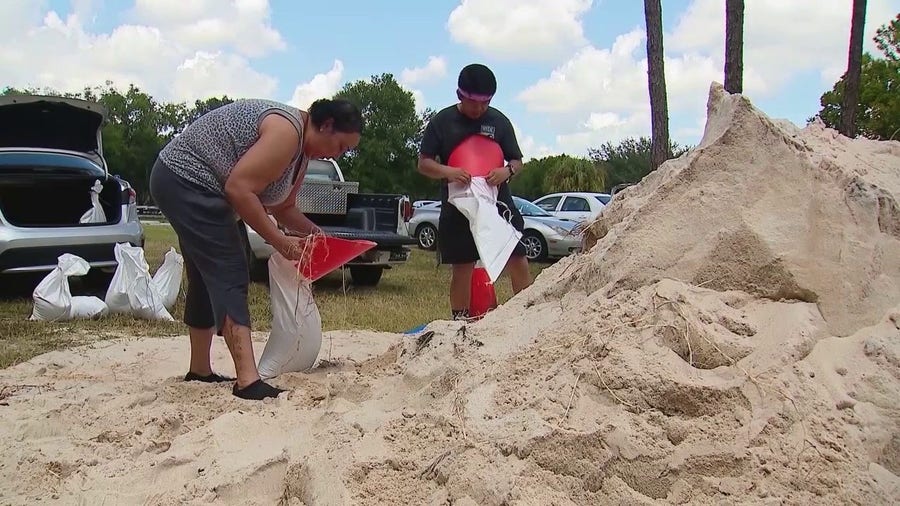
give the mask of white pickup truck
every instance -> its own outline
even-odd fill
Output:
[[[353,284],[361,286],[376,286],[380,280],[384,270],[407,261],[410,254],[410,246],[416,242],[407,234],[407,224],[412,214],[412,206],[408,196],[396,194],[370,194],[358,193],[358,183],[345,181],[344,176],[338,164],[332,159],[316,159],[309,162],[307,173],[297,199],[299,209],[327,235],[348,239],[361,239],[375,242],[377,246],[347,263]],[[266,261],[275,249],[267,243],[250,227],[244,224],[245,242],[254,278],[260,278],[265,271]]]

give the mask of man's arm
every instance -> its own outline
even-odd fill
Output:
[[[507,124],[498,140],[504,154],[504,158],[508,161],[506,167],[496,169],[490,173],[487,179],[488,183],[497,186],[510,179],[515,171],[516,175],[523,169],[524,165],[522,161],[523,156],[517,140],[515,132],[510,121],[506,119]]]
[[[429,122],[425,129],[421,143],[417,169],[421,174],[433,179],[446,179],[451,182],[468,183],[471,181],[471,176],[462,169],[450,167],[437,162],[436,157],[440,150],[441,139],[438,133],[434,118]]]

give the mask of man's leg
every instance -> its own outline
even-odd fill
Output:
[[[466,318],[469,312],[471,292],[471,282],[474,269],[474,262],[472,263],[465,263],[453,264],[451,268],[450,300],[452,316]]]
[[[451,265],[450,299],[451,315],[454,319],[468,318],[471,291],[471,281],[475,263],[478,259],[478,254],[471,232],[467,218],[463,215],[451,204],[445,204],[441,211],[438,230],[438,245],[440,253],[441,263]]]
[[[505,269],[509,275],[512,287],[513,293],[516,294],[528,287],[533,282],[529,268],[527,257],[524,256],[512,255],[507,263]]]

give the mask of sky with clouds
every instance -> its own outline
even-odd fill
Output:
[[[559,153],[585,155],[589,147],[631,136],[650,135],[643,3],[637,0],[338,0],[327,2],[279,0],[0,0],[0,86],[33,86],[75,91],[110,80],[124,88],[132,82],[162,101],[187,101],[221,95],[271,98],[304,107],[317,97],[332,95],[342,84],[388,72],[415,95],[418,107],[440,108],[455,102],[456,75],[461,67],[474,61],[488,64],[498,76],[499,90],[493,104],[511,118],[527,158]],[[745,0],[745,94],[769,115],[802,124],[817,111],[820,94],[829,89],[845,69],[852,0]],[[702,135],[709,84],[723,81],[724,0],[663,0],[664,43],[671,135],[680,144],[696,144]],[[876,51],[870,37],[900,10],[900,0],[868,0],[866,50]]]

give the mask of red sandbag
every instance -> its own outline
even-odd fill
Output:
[[[316,236],[309,258],[301,267],[299,262],[294,262],[295,266],[300,267],[300,275],[311,281],[315,281],[339,268],[359,255],[377,246],[375,242],[363,240],[351,240],[328,236]]]
[[[499,144],[492,139],[484,135],[476,134],[467,138],[454,149],[447,162],[447,166],[461,168],[474,177],[486,177],[494,169],[504,167],[504,157],[502,149]]]
[[[474,318],[479,318],[489,311],[494,309],[498,306],[496,294],[488,273],[486,269],[481,266],[477,266],[473,272],[471,286],[470,298],[469,317]]]

